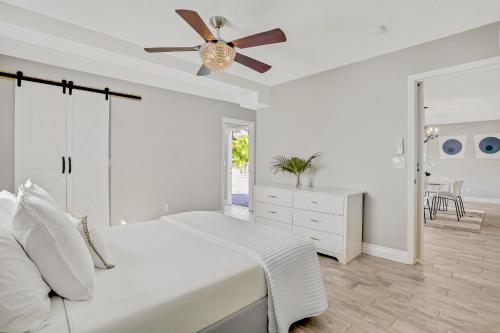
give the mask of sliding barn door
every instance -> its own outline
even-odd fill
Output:
[[[68,98],[68,159],[71,159],[71,170],[68,170],[68,207],[76,212],[88,216],[88,223],[97,226],[109,226],[109,102],[104,95],[75,90]]]
[[[67,95],[63,94],[61,88],[52,86],[23,81],[21,87],[16,86],[15,95],[15,186],[25,183],[28,178],[51,193],[58,202],[64,207],[66,206],[66,175],[63,169],[63,163],[67,168],[66,152],[67,148],[66,135],[66,119]]]

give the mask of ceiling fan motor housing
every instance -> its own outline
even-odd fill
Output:
[[[221,16],[214,16],[209,19],[209,21],[210,23],[213,28],[217,29],[217,30],[221,28],[227,23],[227,19],[225,17]]]

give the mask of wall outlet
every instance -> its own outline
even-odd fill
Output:
[[[399,157],[393,157],[393,168],[405,168],[405,158],[401,156]]]
[[[163,209],[164,213],[167,213],[169,210],[169,205],[168,204],[164,204]]]
[[[470,193],[471,192],[471,188],[469,187],[467,187],[466,190],[467,193]]]

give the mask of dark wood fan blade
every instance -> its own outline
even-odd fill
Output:
[[[206,65],[202,65],[196,75],[199,76],[206,76],[210,74],[211,73],[210,69],[205,66]]]
[[[258,72],[261,73],[267,72],[272,67],[269,65],[261,62],[257,60],[241,54],[237,52],[234,61],[235,61]]]
[[[199,46],[194,46],[196,47],[158,47],[148,48],[144,48],[145,51],[150,53],[167,52],[189,51],[197,51],[199,50]]]
[[[203,21],[197,12],[190,10],[177,9],[176,12],[179,15],[206,41],[216,40],[212,33]]]
[[[286,37],[283,31],[280,28],[252,35],[235,40],[231,41],[229,44],[235,47],[242,48],[246,48],[263,45],[284,42],[286,41]]]

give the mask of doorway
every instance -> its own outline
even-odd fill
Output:
[[[254,161],[254,122],[243,120],[227,118],[223,118],[222,123],[222,176],[223,210],[230,215],[236,215],[242,217],[246,217],[253,209]]]
[[[446,120],[450,115],[442,111],[438,112],[434,110],[439,103],[435,102],[429,106],[429,89],[439,81],[479,71],[489,72],[500,69],[500,56],[452,67],[415,75],[409,77],[408,86],[409,105],[408,180],[408,215],[408,263],[412,264],[423,259],[424,233],[425,218],[429,218],[429,209],[426,198],[429,188],[429,181],[434,182],[439,181],[438,185],[447,186],[447,191],[454,192],[452,185],[462,179],[463,183],[463,172],[459,175],[454,173],[455,167],[465,163],[463,146],[473,158],[477,158],[471,153],[477,148],[475,142],[477,135],[484,130],[477,128],[473,132],[467,133],[464,128],[465,119],[463,114],[452,115],[457,118],[453,121]],[[447,123],[462,123],[460,133],[452,133],[456,138],[446,138],[452,146],[446,146],[444,140],[448,134],[441,131],[448,127]],[[471,101],[464,100],[465,94],[457,94],[457,104],[453,106],[454,111]],[[440,213],[446,213],[446,208],[438,203],[436,211]],[[462,212],[460,216],[457,212],[456,219],[461,221],[466,214]],[[453,167],[446,163],[450,158],[454,159]],[[479,108],[470,114],[477,118]],[[442,165],[446,165],[446,174],[442,174]],[[463,77],[459,81],[461,86],[464,81]],[[469,185],[472,177],[468,174]],[[445,85],[447,92],[451,86]],[[449,208],[454,211],[452,202]],[[471,90],[464,90],[468,95]],[[465,187],[464,192],[470,191]],[[442,164],[437,166],[436,162]],[[464,193],[464,197],[468,194]]]

